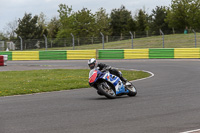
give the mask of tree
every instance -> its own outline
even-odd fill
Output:
[[[79,37],[89,37],[94,35],[95,33],[96,28],[95,25],[95,18],[94,14],[91,13],[91,10],[86,9],[88,8],[83,8],[82,10],[75,13],[74,16],[75,19],[74,24],[74,29],[73,27],[75,34]]]
[[[15,30],[16,34],[22,38],[23,38],[23,42],[24,41],[26,40],[26,43],[23,43],[24,46],[22,47],[27,48],[34,48],[36,43],[38,43],[33,41],[29,41],[26,39],[43,39],[43,27],[37,23],[38,21],[38,17],[36,14],[33,18],[31,13],[27,14],[26,12],[23,18],[18,20],[18,24],[19,22],[17,29]]]
[[[142,32],[149,30],[149,17],[145,10],[140,9],[137,15],[135,16],[137,25],[137,31],[141,33]]]
[[[46,16],[42,11],[38,17],[37,21],[38,25],[42,25],[42,27],[46,28],[47,27],[47,23],[46,21],[47,17]]]
[[[7,23],[6,27],[4,27],[5,34],[7,37],[8,38],[11,40],[15,38],[16,36],[15,30],[16,30],[18,25],[18,21],[16,20],[13,21],[8,23]]]
[[[199,28],[200,26],[200,17],[199,19],[200,11],[200,0],[172,0],[172,4],[170,9],[168,10],[166,22],[170,23],[169,24],[169,27],[173,27],[179,30],[182,30],[186,28],[186,27],[195,28]]]
[[[166,32],[170,30],[168,26],[168,23],[166,22],[165,21],[167,14],[167,7],[162,7],[164,6],[159,7],[157,6],[156,8],[152,10],[152,14],[150,15],[151,21],[150,28],[153,34],[160,34],[159,29],[160,31],[160,29],[166,33]]]
[[[56,18],[58,17],[53,17],[47,27],[48,31],[48,37],[52,38],[56,38],[56,36],[59,30],[60,26],[60,21]]]
[[[134,30],[134,25],[133,27],[131,26],[135,24],[134,23],[131,13],[131,12],[126,9],[125,6],[122,5],[119,9],[113,9],[111,13],[111,23],[112,35],[114,36],[118,36],[123,34],[124,35],[129,35],[129,31]]]
[[[3,32],[0,31],[0,41],[3,40],[3,41],[8,40],[8,39]]]
[[[97,11],[95,15],[96,27],[97,36],[98,36],[100,35],[100,31],[101,32],[106,35],[110,35],[111,33],[110,24],[111,20],[106,12],[106,10],[102,8],[100,8],[99,11]]]
[[[40,30],[41,31],[43,32],[41,33],[47,36],[48,32],[47,28],[47,24],[46,19],[47,19],[45,14],[44,14],[42,11],[38,17],[37,22],[37,23]]]
[[[70,37],[70,33],[74,32],[73,31],[73,29],[74,17],[72,11],[72,7],[69,7],[64,4],[60,4],[59,7],[60,9],[58,10],[59,14],[60,22],[59,30],[57,34],[57,38],[65,38]]]
[[[38,38],[38,39],[42,37],[42,33],[40,27],[38,27],[37,22],[38,17],[36,14],[32,19],[32,15],[30,12],[28,15],[26,12],[23,18],[18,20],[18,24],[19,22],[17,29],[14,31],[16,32],[18,36],[20,36],[24,39],[34,39]]]

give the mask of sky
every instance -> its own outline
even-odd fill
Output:
[[[84,8],[88,8],[89,9],[94,13],[99,10],[99,8],[103,7],[109,15],[111,13],[112,9],[119,8],[123,5],[127,8],[126,9],[132,12],[132,15],[136,15],[135,14],[137,10],[145,8],[146,12],[150,14],[152,10],[156,8],[156,6],[170,6],[171,2],[171,0],[0,0],[0,32],[5,32],[8,23],[12,22],[19,19],[19,18],[22,19],[25,13],[32,13],[32,16],[37,15],[39,15],[42,11],[46,16],[47,21],[49,21],[54,17],[59,15],[57,11],[59,9],[58,5],[61,4],[65,4],[69,6],[72,6],[73,11],[75,11],[75,12]]]

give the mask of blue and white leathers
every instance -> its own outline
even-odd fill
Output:
[[[114,75],[110,74],[110,72],[103,73],[106,74],[102,76],[103,79],[111,83],[115,86],[116,94],[116,95],[125,93],[129,93],[129,90],[126,90],[125,87],[119,77],[118,77]]]

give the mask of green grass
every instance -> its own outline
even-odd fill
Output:
[[[12,71],[0,72],[0,79],[2,79],[0,82],[0,96],[7,96],[12,95],[27,94],[43,92],[57,91],[61,90],[65,90],[81,88],[87,88],[89,87],[88,80],[88,76],[89,70],[83,69],[78,70],[72,69],[54,69],[52,70],[41,70],[21,71]],[[129,80],[133,80],[142,78],[150,76],[150,74],[145,72],[139,71],[126,71],[122,70],[123,75]]]
[[[193,33],[189,33],[191,34],[178,34],[166,35],[164,36],[165,48],[194,48],[195,46],[195,37]],[[135,49],[146,48],[161,48],[163,47],[163,43],[162,36],[160,35],[158,36],[147,37],[139,38],[135,38],[133,42],[133,46]],[[129,40],[125,40],[105,43],[104,46],[105,49],[131,49],[132,47],[132,41],[130,38]],[[94,49],[102,49],[102,43],[98,43],[98,44],[85,45],[79,46],[75,46],[75,50]],[[48,48],[47,50],[71,50],[74,48],[70,47],[56,47],[52,48]],[[196,38],[197,36],[197,46],[199,49],[200,45],[200,33],[197,33]],[[46,50],[44,49],[33,49],[36,50]]]

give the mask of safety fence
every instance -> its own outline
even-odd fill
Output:
[[[200,58],[200,48],[160,48],[154,49],[156,48],[152,48],[148,49],[110,49],[90,50],[64,50],[58,51],[60,50],[50,51],[16,51],[4,52],[0,52],[0,55],[8,55],[8,60],[66,60],[87,59],[93,58],[102,59],[164,59],[193,58]]]

